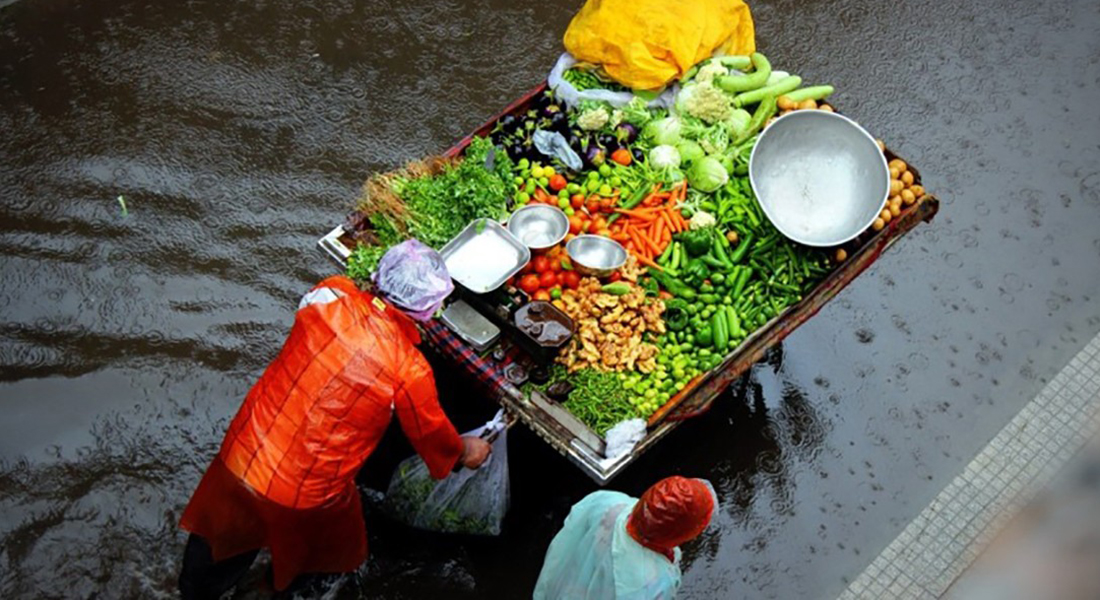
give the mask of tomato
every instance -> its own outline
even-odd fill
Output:
[[[566,271],[561,275],[562,283],[567,289],[575,289],[579,286],[581,277],[576,271]]]
[[[559,191],[563,189],[567,186],[567,182],[563,175],[556,174],[549,178],[549,187],[554,191]]]
[[[597,235],[610,238],[611,236],[611,232],[607,229],[600,229],[596,231],[596,235]]]
[[[550,301],[551,297],[549,291],[541,289],[534,293],[533,299],[543,301]]]
[[[540,288],[540,279],[538,275],[534,274],[528,274],[520,279],[518,287],[525,292],[529,294],[535,293]]]
[[[597,213],[600,209],[601,203],[600,205],[601,199],[597,196],[593,196],[587,201],[586,208],[587,212],[593,215]]]
[[[575,215],[569,218],[569,223],[570,225],[569,232],[575,235],[582,232],[584,228],[584,224],[582,216]]]
[[[548,289],[558,285],[558,278],[557,274],[551,271],[543,272],[539,278],[540,287]]]
[[[613,211],[616,201],[614,198],[608,198],[601,201],[600,205],[603,212],[609,213]]]
[[[571,196],[571,207],[577,210],[581,209],[585,203],[585,195],[578,193]]]
[[[551,261],[545,256],[540,255],[534,258],[531,262],[534,272],[540,274],[550,270]]]
[[[563,271],[563,266],[562,268],[561,260],[555,259],[550,262],[550,270],[555,273],[559,273]]]
[[[621,280],[621,275],[619,271],[614,271],[608,278],[610,282],[616,282]]]
[[[611,154],[611,160],[621,165],[625,166],[630,165],[633,159],[631,152],[624,148],[620,148]]]
[[[604,217],[600,216],[595,218],[592,223],[594,230],[590,227],[590,231],[595,231],[604,230],[608,228],[606,220]]]

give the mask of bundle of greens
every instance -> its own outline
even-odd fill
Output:
[[[517,193],[512,173],[513,163],[506,153],[497,151],[490,140],[478,137],[474,139],[466,151],[464,159],[456,163],[443,163],[429,167],[410,167],[396,174],[372,179],[365,187],[374,190],[360,203],[360,210],[369,220],[374,243],[359,245],[348,260],[348,277],[363,279],[368,278],[386,249],[407,238],[414,238],[438,250],[473,220],[479,218],[502,219],[506,213],[508,202]],[[388,196],[395,196],[399,201],[387,200]]]

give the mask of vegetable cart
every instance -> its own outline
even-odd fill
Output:
[[[921,222],[930,221],[938,211],[938,199],[923,193],[884,226],[869,229],[847,245],[846,258],[796,303],[786,308],[749,334],[713,368],[698,375],[647,417],[645,435],[629,452],[613,458],[606,457],[607,446],[604,438],[562,406],[537,389],[512,385],[492,358],[473,350],[448,334],[442,326],[434,322],[426,328],[428,346],[487,384],[488,394],[599,484],[604,485],[685,420],[705,413],[720,393],[795,329],[808,320],[881,256],[883,252]],[[446,152],[445,157],[460,156],[474,138],[488,136],[502,118],[526,113],[534,100],[547,91],[545,82],[523,96]],[[319,241],[320,247],[341,265],[346,265],[356,243],[342,225],[338,226]],[[911,179],[920,184],[919,174],[910,166]],[[898,158],[888,149],[884,149],[887,160]]]

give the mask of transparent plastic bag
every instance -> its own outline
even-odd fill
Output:
[[[576,107],[581,101],[601,101],[607,103],[613,107],[620,108],[630,102],[636,95],[631,92],[615,92],[604,89],[577,90],[571,83],[564,78],[564,73],[578,62],[570,53],[563,53],[551,71],[547,79],[548,85],[555,93],[557,98],[571,107]],[[651,108],[671,108],[674,103],[676,92],[679,86],[674,84],[668,88],[654,99],[646,104]]]
[[[425,320],[431,317],[454,290],[454,286],[440,253],[412,238],[396,245],[386,252],[380,260],[374,276],[374,283],[384,296],[416,319]]]
[[[384,508],[391,516],[413,527],[436,532],[496,536],[500,534],[502,521],[510,505],[510,489],[505,422],[502,409],[489,423],[464,435],[478,436],[491,441],[492,451],[486,462],[477,469],[463,468],[441,480],[432,479],[424,462],[419,456],[413,456],[398,464],[387,490]]]

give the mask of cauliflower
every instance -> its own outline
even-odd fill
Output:
[[[732,97],[709,83],[690,83],[681,90],[677,99],[677,110],[712,124],[729,120],[733,112]]]
[[[716,77],[728,75],[730,71],[717,61],[710,61],[699,68],[695,76],[695,81],[704,84],[711,84]]]
[[[611,120],[611,116],[605,108],[601,107],[586,110],[577,117],[577,125],[582,129],[589,131],[596,131],[604,128]]]
[[[702,229],[715,226],[717,222],[716,218],[710,213],[702,211],[697,211],[692,216],[689,222],[689,228],[692,230]]]

